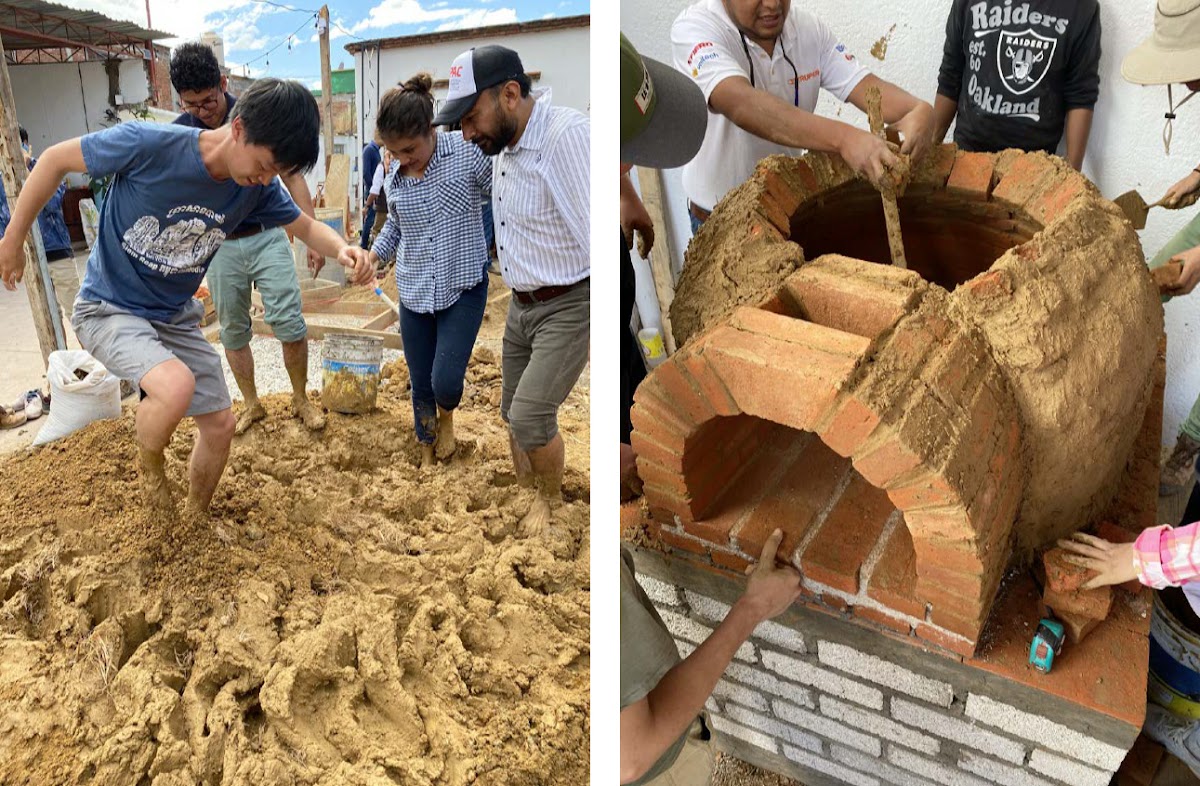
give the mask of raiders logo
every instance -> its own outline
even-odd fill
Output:
[[[1022,95],[1034,89],[1042,80],[1048,72],[1057,46],[1057,39],[1038,34],[1032,28],[1016,33],[1002,31],[997,42],[997,67],[1002,82],[1009,92],[1015,95]]]

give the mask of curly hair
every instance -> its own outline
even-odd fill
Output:
[[[433,115],[432,76],[425,71],[417,74],[402,84],[387,91],[380,101],[376,124],[377,134],[382,138],[399,139],[426,136],[431,132]]]
[[[220,85],[222,74],[215,54],[209,46],[198,42],[188,42],[175,49],[172,55],[170,65],[170,80],[176,92],[181,93],[186,91],[197,92],[213,89]]]

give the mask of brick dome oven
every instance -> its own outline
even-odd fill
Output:
[[[725,198],[691,244],[671,315],[680,350],[652,373],[635,397],[633,442],[654,532],[672,547],[703,554],[718,568],[738,571],[752,560],[775,525],[786,532],[782,551],[806,575],[808,589],[857,616],[967,655],[974,652],[1009,560],[1081,527],[1107,508],[1118,490],[1151,397],[1163,313],[1135,234],[1115,207],[1062,161],[1040,153],[972,154],[938,146],[917,170],[899,206],[910,271],[891,267],[879,195],[835,157],[767,158],[749,181]]]

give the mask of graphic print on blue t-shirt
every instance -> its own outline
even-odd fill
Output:
[[[176,125],[125,123],[108,130],[85,136],[81,141],[85,163],[92,177],[114,176],[101,213],[97,240],[90,255],[80,294],[81,299],[107,302],[148,320],[167,321],[185,305],[199,286],[210,261],[228,234],[246,219],[270,227],[292,223],[300,213],[277,179],[267,186],[242,187],[231,179],[215,181],[200,158],[199,130]]]

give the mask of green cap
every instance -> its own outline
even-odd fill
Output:
[[[652,59],[642,57],[622,32],[621,38],[620,87],[621,106],[620,113],[621,159],[624,163],[660,168],[671,168],[681,166],[693,157],[702,143],[707,123],[707,107],[702,93],[692,80],[672,68]]]

